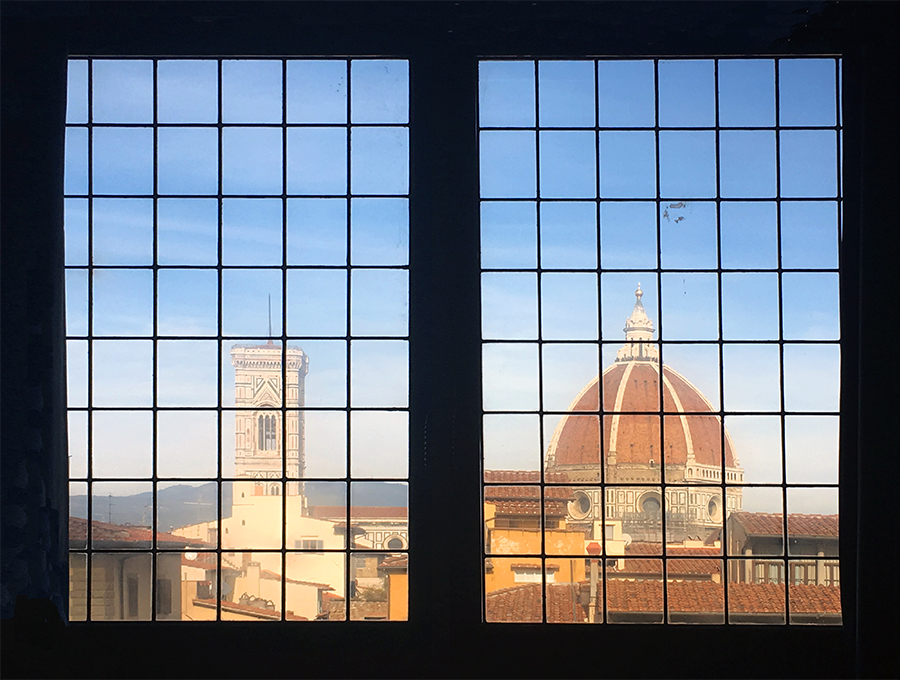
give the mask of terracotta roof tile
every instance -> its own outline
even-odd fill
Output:
[[[486,595],[486,618],[488,622],[541,622],[543,618],[541,592],[541,584],[523,584],[491,592]],[[579,588],[576,584],[552,584],[546,586],[548,619],[553,622],[582,622],[586,620],[584,609],[578,602],[577,596]]]
[[[229,601],[222,601],[221,606],[223,612],[241,613],[260,618],[275,620],[281,620],[281,611],[260,608]],[[194,604],[208,608],[216,608],[216,599],[196,598],[192,600]],[[308,621],[308,618],[296,615],[292,611],[288,610],[285,616],[285,620]]]
[[[153,536],[153,530],[142,527],[106,523],[93,520],[91,532],[93,542],[128,543],[146,543],[149,549]],[[199,539],[187,538],[163,532],[156,532],[157,544],[177,544],[184,547],[193,547],[209,546],[206,542]],[[87,519],[69,516],[69,543],[76,543],[85,544],[87,539]]]
[[[288,583],[310,586],[325,590],[334,590],[330,585],[324,583],[312,582],[288,578],[283,579]],[[260,577],[269,580],[281,581],[282,579],[280,575],[275,572],[269,570],[261,569],[260,572]]]
[[[839,515],[802,514],[790,513],[787,517],[789,535],[797,536],[838,537]],[[777,536],[783,536],[783,519],[780,513],[766,513],[736,512],[731,515],[732,520],[742,525],[748,535]]]
[[[521,471],[523,470],[484,470],[484,482],[487,483],[540,482],[540,472],[535,470]],[[562,472],[545,472],[545,483],[566,483],[570,481],[568,475]]]
[[[495,504],[497,515],[520,515],[536,516],[540,515],[540,505],[541,489],[537,486],[485,486],[484,491],[485,502]],[[545,515],[561,517],[566,515],[566,503],[574,498],[574,490],[567,487],[544,487],[545,506],[544,511]]]
[[[396,555],[390,555],[383,560],[379,566],[379,568],[394,569],[404,569],[408,567],[408,554],[398,554]]]
[[[542,618],[541,584],[522,584],[488,593],[486,597],[486,612],[488,622],[540,622]],[[663,612],[663,582],[659,580],[613,580],[607,582],[607,607],[609,612]],[[724,613],[724,584],[707,581],[675,581],[667,583],[667,594],[669,613]],[[731,613],[784,613],[784,586],[769,584],[730,583],[729,588],[729,606]],[[578,584],[563,583],[546,585],[548,621],[552,623],[582,622],[587,620],[585,606],[581,604],[581,592],[588,588],[586,581]],[[814,613],[837,614],[841,613],[840,588],[827,586],[793,585],[789,587],[791,612],[796,613]],[[599,593],[602,598],[602,583]]]
[[[714,546],[693,547],[673,546],[666,546],[666,554],[672,556],[702,556],[709,557],[721,554],[721,550]],[[661,555],[662,551],[662,545],[658,543],[640,542],[633,542],[625,547],[626,555]]]

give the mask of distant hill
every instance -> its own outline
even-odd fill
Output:
[[[158,491],[158,526],[161,531],[216,519],[216,484],[212,482],[198,486],[176,485]],[[151,525],[152,492],[146,492],[127,496],[95,497],[93,508],[93,519],[98,521],[145,526]],[[405,507],[407,503],[407,487],[398,483],[367,483],[353,487],[355,506],[394,506]],[[330,482],[306,482],[305,489],[309,506],[328,506],[343,505],[346,501],[340,491],[340,485]],[[87,496],[70,496],[70,515],[77,517],[87,518]],[[232,497],[230,484],[223,486],[222,517],[231,516]]]

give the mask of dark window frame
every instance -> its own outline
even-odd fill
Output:
[[[896,518],[882,507],[896,477],[895,443],[885,427],[896,407],[896,368],[878,359],[879,344],[898,330],[891,301],[897,288],[895,190],[898,181],[896,9],[875,3],[718,3],[313,3],[8,3],[4,3],[3,258],[3,479],[23,468],[44,485],[43,495],[3,482],[4,504],[19,504],[35,539],[19,535],[4,520],[3,547],[46,556],[46,573],[33,563],[30,587],[3,564],[3,583],[12,597],[4,604],[4,652],[4,673],[61,676],[244,676],[259,672],[256,660],[228,654],[149,655],[148,649],[184,650],[237,649],[240,644],[271,648],[269,675],[294,675],[301,656],[310,675],[437,675],[532,676],[568,674],[655,676],[692,675],[892,675],[897,662],[884,658],[896,633],[897,582],[880,578],[886,561],[897,564],[897,547],[879,540],[895,534]],[[838,628],[719,626],[604,627],[601,637],[592,627],[487,625],[480,622],[481,597],[479,465],[480,349],[479,318],[476,154],[474,149],[477,56],[604,56],[841,54],[844,60],[845,227],[842,294],[843,357],[841,503],[842,533],[844,625]],[[300,52],[307,54],[381,54],[411,58],[412,116],[412,221],[411,245],[411,397],[410,533],[442,537],[411,552],[410,622],[319,624],[94,623],[49,628],[40,602],[65,607],[66,489],[62,336],[62,140],[66,56],[82,54],[284,55]],[[711,654],[689,661],[682,653],[700,634]],[[881,314],[877,329],[859,320]],[[373,658],[391,659],[391,665],[374,666]]]

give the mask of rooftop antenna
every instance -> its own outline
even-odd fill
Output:
[[[271,294],[268,294],[268,336],[267,345],[274,346],[274,343],[272,337],[273,334],[272,329],[272,321],[271,298]]]

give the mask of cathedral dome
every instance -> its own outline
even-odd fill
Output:
[[[602,440],[603,460],[607,465],[658,466],[664,459],[666,467],[695,465],[720,468],[723,439],[721,420],[703,394],[686,378],[668,366],[662,366],[662,391],[660,391],[660,370],[658,347],[652,342],[653,326],[641,303],[642,291],[638,288],[635,307],[625,326],[626,344],[619,350],[615,363],[590,382],[573,401],[556,429],[547,454],[549,469],[599,469],[601,432],[599,417],[578,416],[578,412],[597,413],[601,398],[600,389],[602,378]],[[736,468],[738,464],[730,437],[724,432],[725,467]],[[660,452],[663,429],[665,438],[663,456]],[[664,416],[660,415],[660,394]],[[687,476],[695,476],[698,471],[692,470]]]
[[[611,464],[659,464],[661,460],[660,450],[661,418],[659,414],[659,364],[648,361],[616,362],[603,373],[603,446],[604,460]],[[708,466],[721,466],[722,432],[719,417],[713,414],[711,405],[698,389],[683,376],[664,365],[663,370],[663,399],[666,465],[684,465],[690,462]],[[594,378],[568,408],[573,414],[564,417],[554,433],[548,456],[556,467],[599,465],[599,419],[575,416],[578,411],[597,411],[599,382]],[[731,439],[725,432],[725,463],[727,467],[737,467]]]

